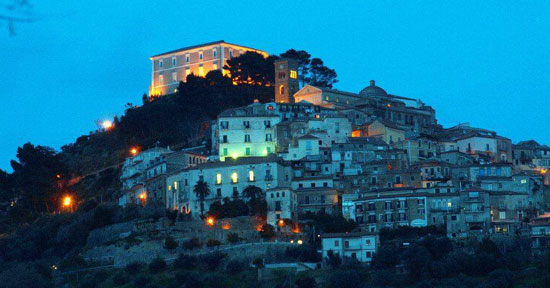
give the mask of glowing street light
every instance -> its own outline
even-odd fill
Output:
[[[211,217],[207,217],[207,221],[206,219],[207,225],[212,226],[215,224],[215,220],[214,218],[210,216]]]
[[[131,148],[130,153],[135,156],[136,155],[137,155],[139,151],[138,150],[138,149],[134,147],[135,148]]]
[[[114,127],[114,123],[112,121],[108,120],[104,120],[101,124],[101,125],[105,130],[109,130]]]
[[[72,203],[72,198],[69,196],[65,196],[63,199],[63,206],[66,207],[70,207]]]
[[[278,226],[282,227],[283,225],[284,227],[285,223],[283,219],[280,219],[278,222]]]

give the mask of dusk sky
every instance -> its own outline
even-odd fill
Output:
[[[151,74],[151,55],[191,45],[220,40],[261,49],[271,54],[278,54],[290,48],[302,49],[321,59],[338,73],[337,89],[358,93],[372,79],[389,93],[419,99],[435,108],[438,121],[446,127],[462,122],[496,131],[514,142],[531,138],[549,145],[548,113],[550,100],[550,1],[378,1],[175,1],[108,1],[30,0],[41,19],[35,23],[15,25],[16,35],[10,36],[4,22],[0,28],[0,89],[1,93],[0,132],[0,169],[9,169],[9,160],[14,159],[17,147],[28,141],[57,149],[96,128],[96,121],[122,114],[126,103],[140,103],[142,94],[148,91]]]

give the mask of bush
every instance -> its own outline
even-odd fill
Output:
[[[135,286],[138,287],[143,287],[147,285],[150,281],[151,280],[148,276],[144,275],[141,275],[135,279],[134,282]]]
[[[204,287],[203,281],[202,281],[200,276],[199,273],[195,272],[180,272],[176,273],[176,279],[178,283],[183,283],[182,287],[187,288],[197,288]]]
[[[361,285],[361,280],[360,276],[357,272],[352,270],[353,271],[337,271],[331,274],[329,278],[327,287],[332,288],[359,288]]]
[[[114,284],[118,286],[124,285],[124,284],[128,283],[129,279],[129,277],[125,274],[121,272],[115,274],[112,279]]]
[[[191,270],[195,268],[198,260],[197,257],[188,255],[180,254],[178,258],[174,261],[173,265],[175,269],[180,269]]]
[[[183,248],[187,250],[192,250],[196,248],[201,248],[202,246],[198,238],[193,238],[184,242],[183,243]]]
[[[233,244],[239,242],[241,240],[238,234],[236,233],[229,233],[227,236],[227,240],[228,242]]]
[[[164,259],[159,256],[153,260],[149,265],[149,271],[152,273],[157,273],[163,271],[167,266],[167,265]]]
[[[132,262],[128,264],[127,264],[125,268],[125,270],[128,274],[133,275],[134,275],[141,271],[144,266],[145,266],[144,263],[140,262]]]
[[[82,256],[78,255],[73,255],[73,256],[63,259],[60,265],[60,269],[64,271],[69,270],[81,269],[87,267],[87,263]]]
[[[303,277],[298,277],[295,282],[296,287],[299,288],[315,288],[317,287],[315,279],[309,276],[301,276]]]
[[[207,247],[209,247],[220,246],[221,244],[222,243],[218,240],[213,239],[209,239],[207,242]]]
[[[237,274],[243,271],[246,264],[241,261],[237,260],[232,260],[227,264],[226,269],[227,271],[233,274]]]
[[[265,223],[267,224],[262,225],[262,228],[260,232],[259,232],[261,237],[264,238],[270,238],[274,237],[275,233],[274,231],[274,227],[272,225]]]
[[[178,242],[171,236],[167,236],[164,243],[164,248],[169,250],[173,250],[177,248],[178,246]]]
[[[206,270],[214,271],[218,268],[222,261],[227,255],[227,254],[219,252],[215,252],[201,257],[201,261],[205,266]]]

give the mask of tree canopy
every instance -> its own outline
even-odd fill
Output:
[[[325,66],[323,61],[319,58],[311,58],[311,56],[308,52],[301,50],[290,49],[280,55],[281,58],[289,58],[297,60],[298,64],[298,78],[302,86],[309,84],[315,86],[332,88],[334,84],[338,82],[336,71]]]

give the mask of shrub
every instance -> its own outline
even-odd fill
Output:
[[[241,240],[238,234],[236,233],[229,233],[227,236],[227,241],[230,243],[234,243],[232,244],[239,242]]]
[[[169,250],[173,250],[177,248],[178,246],[178,242],[171,236],[167,236],[164,243],[164,248]]]
[[[272,225],[265,223],[267,224],[262,225],[262,228],[260,232],[260,236],[263,238],[271,238],[275,235],[274,228]]]
[[[129,277],[125,274],[121,272],[120,272],[116,274],[115,274],[112,279],[114,284],[118,286],[124,285],[125,284],[129,281]]]
[[[355,271],[351,270],[352,271],[337,271],[331,274],[329,278],[327,287],[332,288],[359,288],[361,284],[361,279],[359,274]]]
[[[134,275],[141,271],[144,266],[144,263],[140,262],[132,262],[128,264],[127,264],[125,268],[125,270],[128,274],[133,275]]]
[[[227,254],[219,252],[215,252],[201,257],[201,261],[205,266],[206,270],[214,271],[218,268],[222,261],[227,255]]]
[[[188,255],[180,254],[178,258],[174,261],[173,265],[175,269],[180,269],[191,270],[195,268],[198,260],[197,257]]]
[[[207,247],[209,247],[220,246],[221,244],[222,243],[218,240],[213,239],[209,239],[207,242]]]
[[[183,248],[187,250],[192,250],[196,248],[200,248],[202,245],[199,240],[198,238],[193,238],[184,242],[183,243]]]
[[[87,267],[87,263],[82,256],[78,255],[74,255],[72,256],[62,260],[60,267],[61,270],[80,269]]]
[[[159,256],[156,257],[149,265],[149,271],[152,273],[157,273],[163,271],[167,266],[167,265],[164,259]]]
[[[317,287],[315,279],[309,276],[301,276],[303,277],[298,277],[295,282],[296,287],[299,288],[315,288]]]
[[[237,260],[232,260],[227,264],[226,269],[227,271],[233,274],[237,274],[243,271],[246,264],[241,261]]]
[[[179,277],[176,273],[176,278],[180,283],[184,283],[182,287],[187,288],[193,288],[204,287],[204,284],[198,272],[182,273],[180,271]],[[181,278],[184,277],[186,278]]]
[[[135,279],[134,282],[135,286],[138,287],[143,287],[147,285],[150,281],[150,278],[148,276],[144,275],[141,275]]]
[[[258,268],[262,268],[264,267],[264,263],[262,258],[256,258],[255,260],[254,258],[253,265],[254,265]]]

